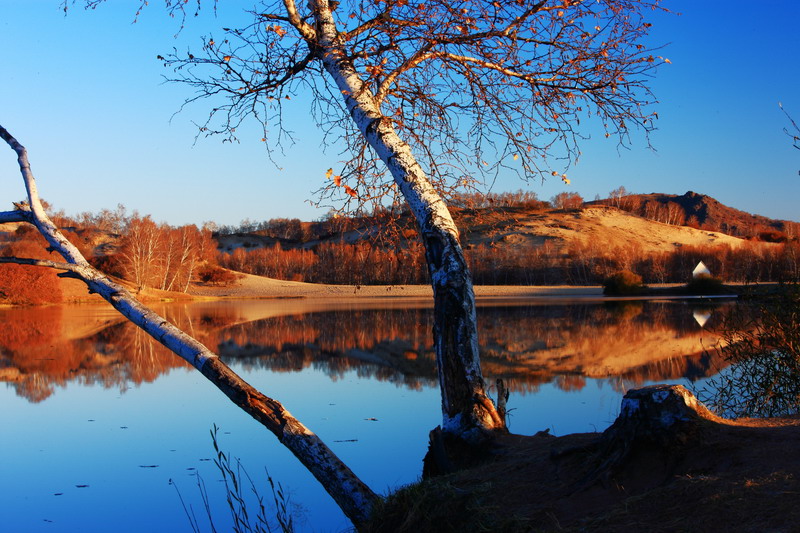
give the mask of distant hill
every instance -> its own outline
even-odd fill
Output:
[[[763,216],[751,214],[725,205],[710,196],[689,191],[682,195],[676,195],[659,193],[623,195],[587,203],[587,205],[611,205],[645,218],[675,225],[686,225],[691,227],[724,233],[733,236],[748,239],[756,239],[768,242],[784,242],[798,237],[800,226],[797,222],[771,219]]]
[[[490,285],[573,285],[598,284],[615,273],[629,269],[648,283],[683,283],[701,259],[714,274],[730,281],[745,282],[795,279],[798,275],[798,223],[772,220],[730,208],[705,195],[690,192],[681,196],[661,194],[625,195],[558,209],[530,194],[489,197],[470,196],[450,203],[475,283]],[[413,219],[407,211],[391,216],[386,213],[363,217],[338,217],[312,223],[279,220],[250,225],[247,231],[216,233],[220,265],[233,270],[280,279],[321,283],[380,284],[410,284],[427,282],[422,249]]]
[[[659,194],[638,194],[587,202],[579,209],[554,209],[546,202],[527,202],[520,205],[485,206],[472,208],[452,207],[453,215],[462,234],[462,242],[466,249],[483,245],[498,247],[540,247],[546,244],[549,250],[567,254],[574,245],[612,248],[636,245],[643,252],[670,251],[682,246],[712,246],[723,244],[734,247],[747,240],[758,240],[766,242],[784,242],[798,239],[800,224],[751,214],[726,206],[711,197],[690,191],[683,195]],[[283,249],[314,249],[325,243],[355,243],[375,240],[390,245],[417,240],[413,221],[407,213],[389,221],[387,217],[341,218],[334,220],[312,223],[296,221],[294,234],[286,234],[284,221],[276,225],[281,231],[271,231],[268,224],[256,231],[220,233],[215,236],[220,249],[229,252],[241,247],[248,249],[279,246]]]
[[[569,210],[548,209],[539,211],[508,209],[474,213],[458,212],[457,217],[464,238],[464,245],[468,248],[483,245],[499,248],[512,247],[533,247],[545,245],[555,253],[567,254],[578,248],[609,249],[635,247],[643,253],[668,252],[684,246],[710,246],[725,245],[736,248],[743,243],[743,239],[717,232],[657,222],[620,209],[604,205],[590,205],[581,209]]]

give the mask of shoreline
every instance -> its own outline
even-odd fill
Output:
[[[250,275],[245,275],[232,285],[221,287],[195,285],[190,288],[188,296],[193,298],[228,299],[357,299],[433,299],[433,291],[431,285],[332,285],[285,281]],[[602,297],[602,286],[502,286],[476,285],[474,289],[477,300],[497,298],[572,297]]]
[[[240,278],[229,286],[215,286],[193,283],[187,293],[149,289],[136,293],[128,283],[122,282],[141,303],[222,301],[239,300],[284,300],[349,303],[370,301],[377,302],[407,302],[420,301],[433,302],[433,291],[431,285],[334,285],[287,281],[246,274],[241,274]],[[605,301],[666,300],[737,298],[745,294],[737,284],[730,284],[728,294],[694,296],[685,293],[683,284],[672,283],[668,284],[649,285],[647,293],[633,296],[605,296],[601,285],[474,285],[476,304],[483,305],[491,302],[508,301],[562,302],[567,300],[591,302]],[[64,280],[62,287],[64,291],[62,301],[42,304],[47,305],[100,303],[105,301],[97,295],[88,295],[84,284],[77,280]],[[0,307],[14,307],[18,305],[0,301]],[[749,285],[766,289],[771,283]]]
[[[330,285],[278,280],[246,274],[231,286],[220,287],[193,285],[185,298],[223,300],[241,299],[322,300],[352,301],[370,299],[374,300],[395,301],[421,299],[433,301],[433,291],[431,285]],[[737,291],[714,295],[692,295],[681,292],[685,285],[676,283],[649,285],[649,291],[640,295],[622,296],[605,296],[602,285],[474,285],[474,293],[478,304],[494,300],[556,300],[607,301],[664,300],[738,298]]]

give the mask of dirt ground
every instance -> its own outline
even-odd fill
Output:
[[[212,299],[336,299],[337,301],[375,299],[423,298],[432,300],[433,296],[431,285],[331,285],[286,281],[240,273],[239,279],[231,285],[225,286],[193,283],[187,293],[168,292],[150,289],[135,295],[142,301]],[[483,299],[500,298],[552,297],[560,298],[565,296],[597,298],[602,296],[602,287],[596,286],[475,286],[476,297]],[[66,279],[61,282],[64,302],[103,302],[99,296],[88,294],[85,284],[77,280]],[[135,290],[130,284],[123,282],[129,290]]]
[[[558,437],[542,434],[530,437],[508,435],[498,440],[493,449],[494,458],[485,464],[447,476],[431,478],[390,498],[373,531],[446,531],[695,532],[724,531],[749,532],[800,532],[800,442],[800,418],[724,420],[707,414],[679,431],[667,441],[648,438],[625,442],[623,455],[618,440],[611,445],[607,434],[577,434]]]

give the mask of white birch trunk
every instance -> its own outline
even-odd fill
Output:
[[[166,249],[163,253],[164,258],[162,267],[163,273],[161,283],[161,290],[170,290],[172,283],[167,283],[170,274],[170,270],[172,266],[174,239],[169,229],[165,228],[167,242]]]
[[[186,275],[186,280],[183,286],[182,292],[187,293],[193,276],[196,260],[196,256],[192,255],[190,258],[189,264]]]
[[[357,527],[366,520],[377,497],[315,434],[296,419],[277,401],[266,396],[249,385],[205,346],[139,302],[125,289],[92,267],[73,244],[64,237],[46,215],[40,201],[25,149],[0,125],[0,136],[17,153],[20,168],[28,194],[30,210],[0,213],[0,222],[23,221],[34,224],[50,245],[63,256],[67,263],[33,260],[18,260],[19,263],[52,267],[67,271],[61,275],[77,278],[85,282],[91,292],[99,294],[123,315],[169,349],[194,366],[236,404],[266,427],[292,452],[323,486],[347,516]]]
[[[486,393],[480,367],[473,286],[459,241],[457,228],[443,200],[432,185],[407,144],[398,136],[390,121],[384,117],[371,91],[367,88],[338,43],[337,29],[327,0],[311,0],[317,17],[316,42],[319,56],[325,69],[335,82],[342,94],[349,113],[368,142],[387,166],[415,217],[426,252],[426,258],[434,292],[434,340],[442,400],[444,430],[470,440],[489,430],[505,430],[505,425]]]

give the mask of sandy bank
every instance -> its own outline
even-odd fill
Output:
[[[432,288],[427,285],[384,285],[376,286],[330,285],[285,281],[250,275],[245,275],[234,284],[226,287],[195,285],[189,291],[190,295],[201,297],[233,299],[260,298],[348,299],[379,298],[432,298]],[[547,297],[602,297],[602,288],[598,286],[476,286],[475,291],[477,299]]]

